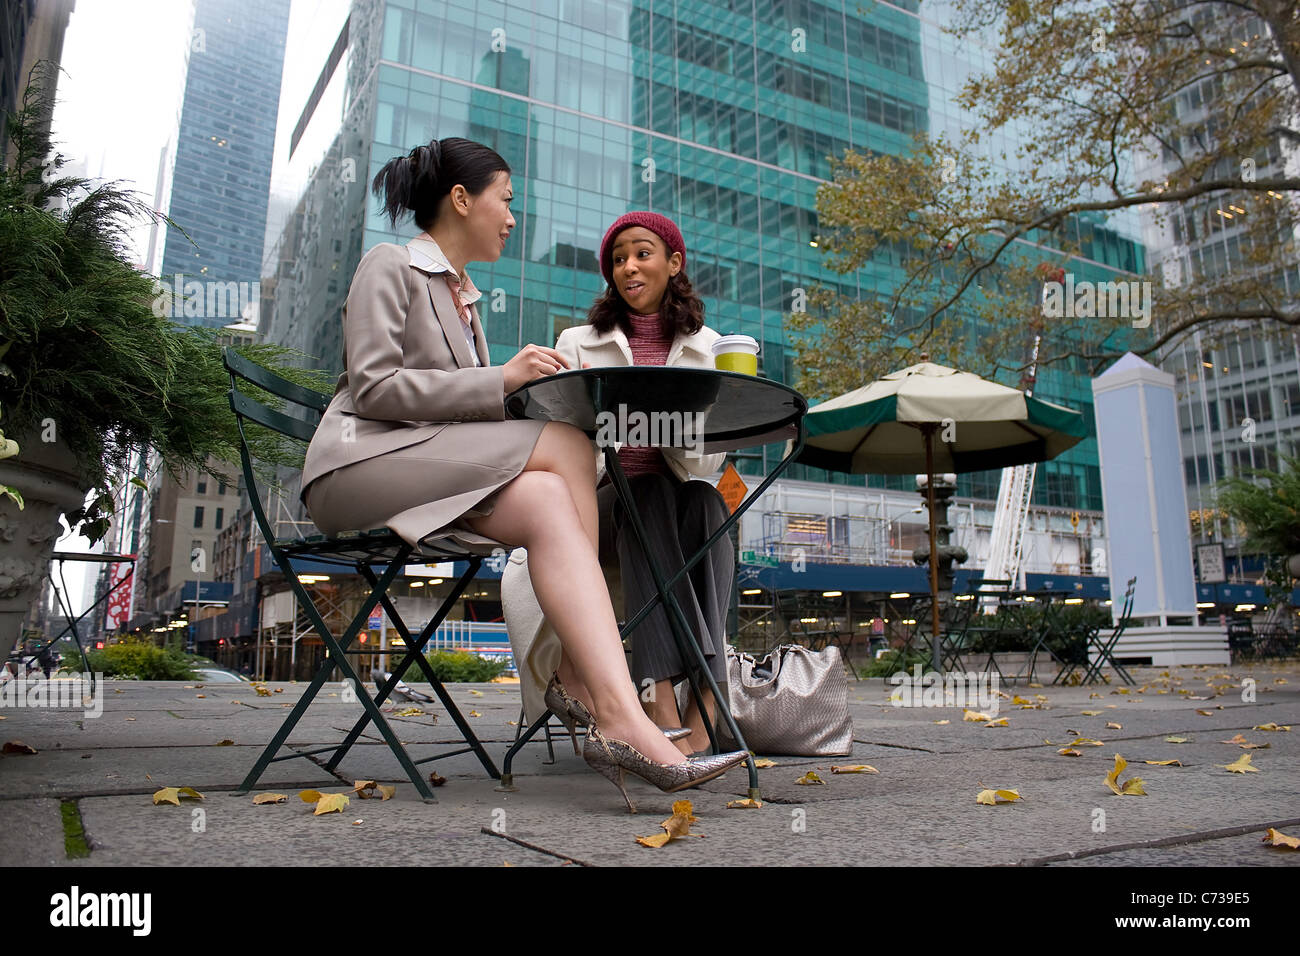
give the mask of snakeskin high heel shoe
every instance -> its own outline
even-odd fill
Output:
[[[594,724],[589,728],[582,756],[591,767],[613,782],[620,790],[631,814],[636,812],[624,785],[625,773],[631,772],[657,787],[664,792],[671,793],[692,787],[718,777],[732,767],[744,762],[749,754],[744,750],[702,758],[691,758],[680,764],[662,764],[651,760],[624,741],[606,738]]]
[[[577,741],[576,726],[581,723],[584,727],[590,727],[594,719],[583,703],[567,693],[557,676],[553,676],[545,691],[544,700],[548,708],[564,725],[570,734],[576,756],[582,753]],[[680,727],[676,728],[660,728],[670,741],[676,741],[692,734],[689,728]]]

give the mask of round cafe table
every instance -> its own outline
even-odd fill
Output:
[[[798,455],[804,443],[802,420],[808,409],[807,402],[796,390],[764,378],[719,370],[650,366],[575,369],[535,380],[508,395],[505,404],[508,417],[563,422],[581,429],[600,444],[612,483],[624,506],[656,584],[657,594],[622,625],[621,637],[637,626],[660,602],[668,609],[669,622],[683,660],[695,662],[687,674],[697,705],[701,699],[701,678],[713,693],[718,714],[741,749],[749,750],[713,677],[671,588],[723,537]],[[664,570],[646,545],[646,530],[616,453],[615,443],[637,435],[638,427],[652,446],[691,448],[701,454],[713,454],[775,442],[788,443],[786,454],[755,490],[749,493],[681,569]],[[549,713],[538,718],[508,751],[503,763],[502,787],[512,787],[511,762],[516,752],[549,721]],[[750,798],[759,799],[757,771],[752,756],[748,760]],[[716,728],[706,723],[712,745],[719,750]]]

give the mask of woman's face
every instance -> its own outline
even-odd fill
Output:
[[[631,311],[638,314],[653,314],[659,310],[670,278],[681,270],[681,255],[675,252],[669,257],[666,245],[655,233],[643,227],[634,226],[617,233],[612,251],[612,272],[616,288]]]
[[[467,261],[495,262],[504,249],[509,234],[516,224],[509,207],[513,192],[510,174],[499,170],[495,177],[479,195],[468,197],[469,210],[464,224],[468,233]]]

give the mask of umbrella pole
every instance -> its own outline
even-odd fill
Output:
[[[932,669],[937,673],[941,666],[941,649],[938,577],[937,568],[937,532],[935,512],[933,448],[932,443],[934,432],[937,426],[933,424],[927,424],[923,429],[925,439],[928,507],[929,515],[929,537],[930,555],[929,564],[932,605]]]

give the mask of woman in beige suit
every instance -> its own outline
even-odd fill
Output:
[[[392,223],[409,210],[423,232],[405,247],[381,243],[362,256],[344,307],[345,369],[309,448],[302,477],[303,499],[314,522],[326,533],[386,525],[415,547],[425,537],[448,534],[467,545],[525,546],[533,556],[532,586],[564,649],[556,677],[591,705],[596,729],[588,736],[583,758],[622,789],[623,771],[631,771],[671,792],[711,779],[745,758],[743,753],[687,761],[639,708],[597,559],[597,523],[593,448],[583,433],[563,424],[505,420],[504,396],[527,382],[568,368],[556,349],[530,344],[502,366],[492,366],[475,303],[480,295],[464,272],[467,262],[497,260],[516,221],[508,208],[513,196],[509,165],[494,151],[466,139],[436,140],[384,165],[372,185]]]

